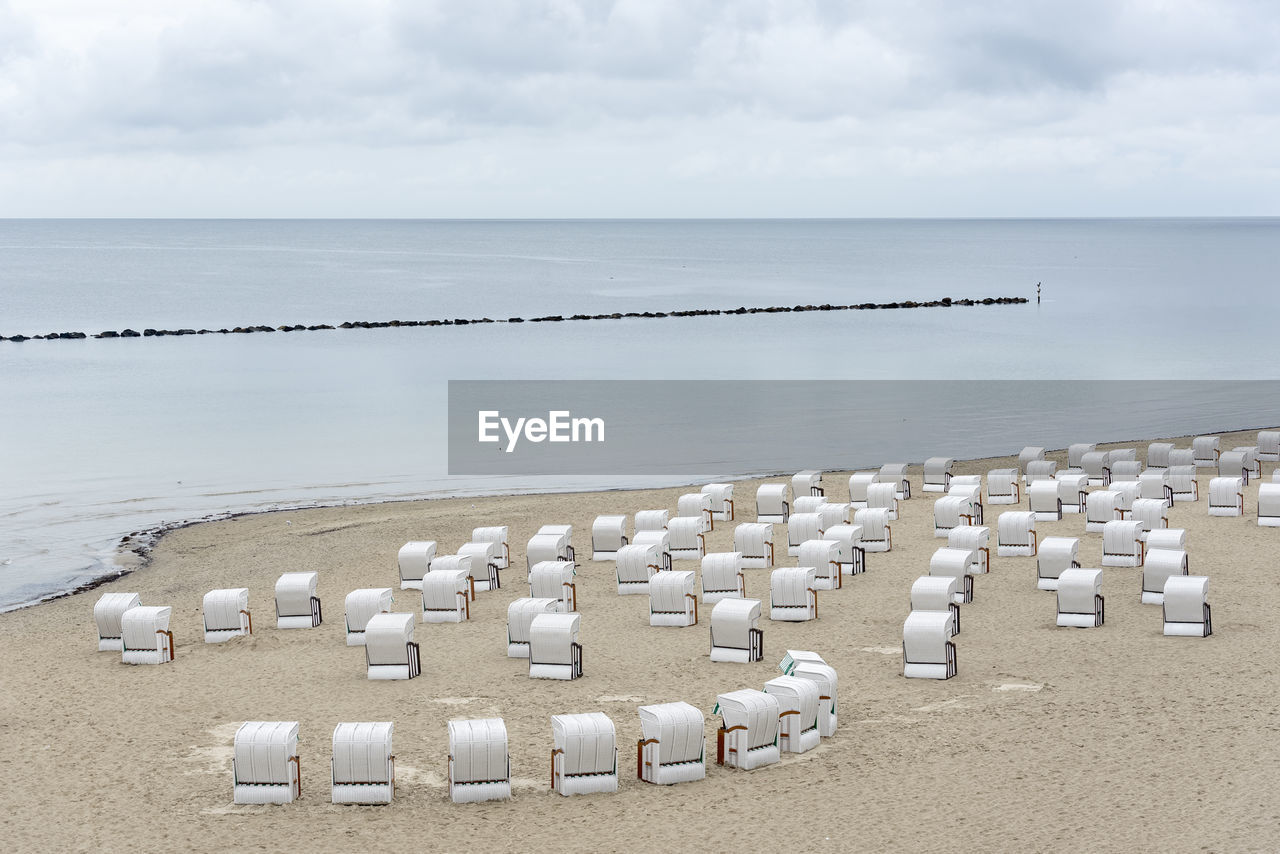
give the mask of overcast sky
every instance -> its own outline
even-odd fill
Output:
[[[1280,207],[1280,1],[1123,0],[911,2],[607,0],[279,0],[0,0],[0,216],[248,216],[529,217],[1275,215]]]

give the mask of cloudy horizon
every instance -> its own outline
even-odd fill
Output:
[[[1280,214],[1280,58],[1280,6],[1258,2],[850,2],[489,2],[212,2],[0,0],[0,216],[321,217],[609,217],[1254,216]]]

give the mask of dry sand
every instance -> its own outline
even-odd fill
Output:
[[[1035,558],[993,558],[992,573],[976,578],[974,603],[964,606],[956,679],[904,680],[899,649],[909,587],[940,543],[932,534],[932,502],[913,466],[913,493],[894,528],[892,553],[868,555],[869,572],[820,597],[820,620],[804,624],[764,622],[766,661],[748,665],[710,663],[707,621],[686,629],[648,627],[646,598],[616,596],[613,564],[589,562],[590,524],[595,515],[674,506],[683,489],[429,501],[267,514],[193,526],[165,536],[147,567],[102,589],[138,591],[145,604],[172,604],[178,652],[171,665],[130,667],[96,648],[92,591],[0,617],[4,655],[0,726],[5,780],[0,790],[0,836],[5,850],[567,850],[914,850],[1241,851],[1280,847],[1279,624],[1274,603],[1280,531],[1256,526],[1256,485],[1249,486],[1245,518],[1207,517],[1207,472],[1201,479],[1201,500],[1174,506],[1169,523],[1187,529],[1193,573],[1210,575],[1215,635],[1205,640],[1162,637],[1160,607],[1139,604],[1140,569],[1105,570],[1106,626],[1095,630],[1056,629],[1054,595],[1035,589]],[[673,787],[643,785],[630,772],[641,704],[684,699],[707,712],[708,758],[714,759],[715,696],[771,679],[786,648],[818,650],[840,673],[840,730],[817,749],[750,773],[709,766],[707,780]],[[343,645],[342,598],[357,586],[396,586],[396,552],[407,539],[437,539],[444,552],[467,540],[473,526],[509,524],[513,562],[500,591],[481,594],[467,625],[418,625],[424,675],[409,682],[369,682],[362,649]],[[526,592],[523,544],[543,523],[572,523],[578,554],[585,678],[572,682],[529,680],[525,661],[505,657],[505,607]],[[231,803],[230,749],[235,728],[246,719],[300,720],[303,798],[289,806],[239,807]],[[563,798],[547,791],[552,713],[604,711],[617,723],[622,778],[618,794]],[[394,720],[399,789],[390,807],[348,807],[329,804],[328,755],[336,722]],[[502,716],[510,733],[514,800],[480,805],[452,805],[445,787],[448,718]],[[271,589],[280,572],[317,569],[327,620],[315,631],[275,630]],[[201,598],[208,589],[248,585],[257,632],[221,646],[201,643]],[[1099,566],[1102,535],[1084,533],[1083,515],[1039,525],[1039,534],[1080,536],[1082,565]],[[754,520],[754,480],[737,485],[738,522]],[[748,596],[767,599],[768,570],[748,570]],[[733,524],[718,523],[707,550],[730,550]],[[956,473],[982,473],[1011,459],[957,463]],[[846,476],[832,473],[824,480],[833,501],[847,495]],[[420,610],[415,592],[397,590],[396,610]],[[1253,433],[1224,435],[1223,447],[1254,443]],[[986,522],[993,528],[1002,507],[988,506]]]

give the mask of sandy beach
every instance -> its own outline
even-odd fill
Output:
[[[1208,470],[1201,470],[1199,502],[1174,504],[1169,525],[1186,529],[1192,573],[1209,575],[1215,634],[1204,640],[1162,637],[1160,607],[1140,604],[1141,569],[1105,569],[1106,625],[1093,631],[1056,628],[1054,594],[1035,589],[1035,558],[996,558],[963,609],[956,679],[912,681],[901,676],[901,631],[911,584],[943,541],[933,537],[932,494],[921,492],[921,467],[911,466],[913,493],[893,527],[893,551],[869,555],[867,572],[820,596],[820,619],[806,623],[764,622],[765,660],[750,665],[714,664],[708,658],[707,614],[692,628],[650,628],[645,597],[616,595],[613,563],[589,561],[593,517],[674,506],[687,489],[454,499],[261,514],[188,527],[163,537],[149,565],[99,589],[1,616],[0,734],[8,779],[0,790],[0,832],[7,850],[487,850],[747,850],[761,846],[828,851],[1250,851],[1274,850],[1280,835],[1280,691],[1276,661],[1280,637],[1273,600],[1280,531],[1256,526],[1256,484],[1249,484],[1243,518],[1207,516]],[[343,644],[343,597],[355,587],[397,586],[396,552],[406,540],[433,539],[449,554],[479,525],[509,525],[512,563],[500,590],[480,594],[467,624],[417,626],[423,675],[407,682],[369,682],[362,649]],[[840,730],[815,750],[749,773],[714,766],[717,693],[764,684],[788,647],[818,651],[840,674]],[[585,678],[571,682],[528,679],[526,661],[505,657],[506,605],[526,594],[524,543],[541,524],[572,523],[578,562]],[[299,720],[303,798],[285,807],[232,805],[231,737],[244,720]],[[640,704],[685,700],[707,713],[708,774],[699,782],[664,788],[641,783],[631,773]],[[547,789],[552,713],[604,711],[617,725],[621,779],[618,794],[563,798]],[[395,722],[397,798],[390,807],[338,807],[329,802],[330,736],[337,722],[382,720]],[[502,716],[509,731],[514,794],[510,802],[454,806],[445,789],[448,719]],[[166,667],[125,666],[117,653],[96,652],[92,605],[104,591],[137,591],[145,604],[172,605],[178,656]],[[318,570],[326,621],[311,631],[276,631],[271,591],[278,575],[295,570]],[[249,586],[256,634],[220,646],[201,642],[201,596],[211,588]],[[1039,535],[1079,536],[1084,567],[1100,566],[1102,534],[1085,533],[1083,515],[1038,524]],[[755,520],[755,480],[735,486],[736,523],[716,523],[707,552],[732,550],[733,524]],[[1017,461],[1001,458],[956,463],[956,474],[982,474]],[[747,596],[768,600],[768,569],[748,570]],[[847,500],[847,472],[827,472],[823,482],[832,501]],[[418,594],[396,589],[395,610],[421,612]],[[1252,432],[1222,435],[1222,448],[1256,443]],[[997,515],[1016,506],[986,506],[993,541]],[[1100,447],[1137,447],[1145,459],[1145,439]],[[785,526],[774,535],[785,556]],[[1065,467],[1065,450],[1048,454]]]

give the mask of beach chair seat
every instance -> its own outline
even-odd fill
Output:
[[[800,754],[817,747],[821,738],[819,727],[819,688],[816,682],[799,677],[784,675],[768,680],[763,687],[765,693],[777,699],[779,711],[778,744],[780,752]]]
[[[1187,465],[1173,465],[1168,469],[1169,475],[1169,483],[1174,502],[1193,502],[1198,501],[1198,483],[1196,467]]]
[[[401,589],[421,589],[422,580],[429,570],[430,561],[437,555],[437,541],[411,541],[404,544],[398,552],[398,565]]]
[[[949,612],[937,611],[912,611],[903,623],[903,675],[907,678],[949,679],[957,674],[957,658],[955,645],[951,638],[952,616]]]
[[[592,527],[592,561],[599,561],[616,560],[618,550],[629,543],[629,539],[626,533],[627,517],[623,515],[602,515],[595,518]]]
[[[665,528],[661,530],[648,530],[636,532],[631,543],[635,545],[654,546],[657,550],[660,569],[669,571],[672,567],[674,558],[672,551],[670,528]]]
[[[924,464],[923,490],[927,492],[946,492],[950,484],[954,462],[953,458],[933,457],[926,460]]]
[[[742,689],[718,695],[716,708],[722,719],[722,724],[717,733],[717,764],[744,770],[751,770],[778,762],[780,758],[778,739],[780,705],[777,697],[764,692],[751,689]]]
[[[1161,499],[1136,499],[1128,519],[1142,523],[1142,531],[1141,536],[1144,542],[1149,531],[1168,527],[1168,505]]]
[[[474,528],[471,537],[471,542],[477,543],[490,542],[496,545],[495,563],[499,569],[507,569],[510,564],[510,552],[508,538],[508,526],[487,526]]]
[[[701,560],[705,553],[705,537],[703,520],[697,517],[681,516],[670,520],[668,532],[671,560]]]
[[[1211,607],[1207,601],[1208,578],[1204,576],[1187,576],[1171,575],[1165,582],[1163,606],[1163,632],[1164,636],[1207,637],[1212,634]]]
[[[209,643],[219,643],[252,633],[252,620],[248,605],[248,588],[227,588],[209,591],[203,598],[202,609],[204,628],[204,642]]]
[[[281,575],[275,584],[275,603],[278,629],[307,629],[318,627],[322,622],[321,602],[317,595],[318,572],[289,572]]]
[[[841,552],[839,543],[833,540],[815,539],[802,542],[797,559],[798,566],[811,567],[815,568],[814,588],[820,590],[841,589],[843,577],[840,560]]]
[[[1099,627],[1104,624],[1104,598],[1101,594],[1103,570],[1074,568],[1061,571],[1057,590],[1057,617],[1056,624],[1060,627],[1073,627],[1082,628]]]
[[[1139,475],[1139,497],[1153,499],[1162,498],[1172,507],[1173,501],[1173,492],[1169,480],[1169,467],[1157,469],[1149,467]]]
[[[1189,575],[1189,559],[1184,549],[1147,549],[1143,569],[1141,597],[1142,604],[1163,604],[1165,583],[1169,577],[1176,575]]]
[[[297,721],[249,721],[241,724],[235,733],[232,760],[233,782],[233,803],[238,804],[290,804],[301,795],[300,761],[297,749],[299,726]]]
[[[1058,483],[1062,502],[1062,514],[1084,514],[1087,497],[1087,478],[1083,473],[1060,472],[1055,475],[1055,479]]]
[[[1020,452],[1018,458],[1018,467],[1021,473],[1026,475],[1028,463],[1045,460],[1045,448],[1038,446],[1026,446]]]
[[[677,501],[677,511],[676,518],[694,518],[698,520],[701,532],[705,533],[714,530],[713,496],[705,493],[699,492],[681,495]]]
[[[544,531],[535,534],[528,542],[526,549],[526,558],[527,568],[531,569],[536,563],[548,561],[574,561],[573,548],[570,542],[570,536],[563,532],[555,531]]]
[[[1095,451],[1082,454],[1081,467],[1086,476],[1088,485],[1095,486],[1105,486],[1111,483],[1112,477],[1112,467],[1111,455],[1109,451]]]
[[[1106,522],[1123,519],[1125,514],[1121,507],[1122,496],[1120,491],[1109,489],[1090,492],[1086,500],[1086,513],[1085,530],[1089,532],[1101,532]]]
[[[873,483],[867,489],[867,508],[874,509],[885,509],[888,513],[888,518],[892,521],[898,519],[898,507],[895,484],[885,483]]]
[[[968,572],[972,575],[986,574],[990,569],[990,550],[989,545],[990,529],[986,526],[959,526],[951,530],[948,534],[948,546],[952,548],[961,548],[973,552],[974,558]]]
[[[393,801],[395,785],[394,756],[392,752],[393,722],[349,722],[338,724],[333,731],[331,766],[331,799],[333,804],[389,804]]]
[[[1019,504],[1021,500],[1020,475],[1018,469],[1005,468],[990,470],[987,475],[987,501],[994,505],[1000,505]]]
[[[861,539],[863,530],[861,525],[852,524],[848,525],[837,525],[824,530],[823,539],[837,543],[838,548],[837,557],[842,575],[854,575],[861,574],[865,569],[865,551],[862,546]]]
[[[855,511],[854,518],[854,525],[862,528],[860,543],[863,552],[889,552],[892,547],[892,531],[889,522],[889,515],[887,510],[883,508],[867,508]]]
[[[637,709],[641,724],[641,737],[637,743],[637,778],[645,782],[660,785],[669,785],[705,779],[705,716],[695,707],[683,701],[641,706]]]
[[[529,626],[529,678],[568,680],[580,678],[583,674],[583,648],[579,641],[580,615],[573,613],[542,613],[534,616]]]
[[[1280,461],[1280,431],[1259,431],[1257,435],[1257,458],[1261,461]]]
[[[121,658],[123,663],[134,665],[153,665],[173,662],[175,654],[174,635],[170,628],[172,609],[167,606],[145,606],[139,605],[128,609],[120,616],[121,638]]]
[[[961,526],[972,526],[975,522],[972,501],[968,496],[960,495],[945,495],[935,501],[933,510],[934,516],[934,537],[948,537],[950,531]]]
[[[616,792],[618,788],[618,775],[616,733],[613,721],[600,711],[591,713],[553,715],[551,719],[553,742],[551,757],[551,789],[563,796]]]
[[[1047,537],[1040,543],[1037,558],[1037,589],[1053,591],[1058,589],[1059,581],[1062,572],[1068,569],[1079,568],[1079,539],[1072,537]]]
[[[654,544],[630,544],[624,546],[619,550],[616,560],[617,591],[619,595],[648,595],[648,585],[653,575],[660,571],[658,546]]]
[[[634,530],[637,535],[644,531],[663,531],[667,530],[670,518],[670,511],[666,509],[649,510],[637,511],[634,516]]]
[[[1209,485],[1208,516],[1244,516],[1244,480],[1240,477],[1220,477],[1211,478]]]
[[[393,604],[393,592],[391,588],[363,588],[352,591],[344,599],[344,614],[346,646],[363,646],[365,642],[365,630],[369,619],[377,613],[390,612]]]
[[[822,483],[822,472],[817,470],[804,470],[793,475],[791,483],[793,496],[797,498],[803,496],[821,496],[825,495]]]
[[[1255,462],[1246,451],[1231,450],[1222,452],[1217,461],[1217,474],[1221,477],[1237,477],[1242,479],[1246,486],[1249,481],[1250,477],[1254,475]]]
[[[1260,527],[1280,527],[1280,483],[1260,483],[1257,500],[1257,522]]]
[[[712,516],[715,521],[733,521],[735,517],[733,495],[734,484],[730,483],[714,483],[703,486],[701,491],[711,496],[712,500]]]
[[[103,594],[96,602],[94,608],[94,617],[98,632],[98,650],[119,652],[122,648],[121,618],[126,611],[141,604],[139,594],[132,592],[109,592]]]
[[[499,589],[501,585],[500,574],[500,544],[491,541],[471,542],[460,545],[457,555],[468,559],[469,578],[474,584],[474,592],[484,592]]]
[[[749,663],[760,660],[763,654],[763,633],[759,626],[761,604],[759,600],[740,598],[724,598],[713,606],[710,622],[710,659],[715,662]]]
[[[824,531],[822,515],[815,513],[792,513],[787,524],[788,548],[788,555],[794,557],[798,556],[800,544],[807,540],[822,538]]]
[[[1039,480],[1046,479],[1054,479],[1057,472],[1057,463],[1053,460],[1042,460],[1030,460],[1026,465],[1024,481],[1028,487],[1033,483]]]
[[[547,613],[557,613],[562,604],[560,598],[546,597],[526,597],[513,600],[508,607],[507,636],[507,656],[513,658],[529,658],[529,630],[533,620],[537,615]]]
[[[657,573],[649,583],[650,610],[649,626],[684,627],[695,625],[698,619],[698,598],[695,594],[696,573],[692,571],[672,571]]]
[[[772,524],[766,523],[741,523],[736,526],[734,532],[734,550],[742,555],[743,565],[749,568],[768,568],[773,566],[775,561]]]
[[[560,604],[558,609],[559,613],[571,613],[577,611],[577,599],[576,564],[566,561],[542,561],[532,567],[529,577],[530,598],[556,598]]]
[[[1165,442],[1157,442],[1148,444],[1146,459],[1146,467],[1153,469],[1167,468],[1169,465],[1170,454],[1175,448],[1174,444]]]
[[[868,505],[868,488],[879,481],[877,472],[856,472],[849,476],[849,485],[850,505],[854,510],[865,509]]]
[[[459,554],[439,555],[432,559],[427,577],[423,581],[423,590],[425,591],[429,585],[430,575],[436,572],[463,573],[470,601],[475,601],[476,586],[472,569],[473,565],[471,554]]]
[[[1194,465],[1198,468],[1217,468],[1220,451],[1219,444],[1219,436],[1198,436],[1193,439],[1191,449],[1193,453]]]
[[[790,483],[772,483],[759,486],[757,490],[757,523],[787,523],[790,513]]]
[[[744,558],[740,552],[725,552],[705,555],[701,563],[701,601],[705,604],[713,604],[725,598],[745,598]]]
[[[1056,480],[1038,480],[1028,487],[1029,506],[1037,521],[1061,521],[1063,509],[1061,482]]]
[[[953,575],[929,575],[917,578],[910,590],[909,604],[911,612],[928,611],[936,611],[945,612],[951,615],[950,635],[954,636],[960,632],[960,605],[957,599],[963,597],[961,586],[961,578]]]
[[[911,498],[910,482],[908,476],[908,465],[904,463],[889,463],[881,466],[876,476],[877,482],[886,483],[891,483],[895,485],[895,495],[898,500],[907,500]]]
[[[366,625],[365,636],[365,648],[368,680],[404,680],[416,678],[420,673],[420,646],[414,642],[414,615],[409,613],[379,613],[371,617]],[[432,581],[429,574],[426,584],[430,585]]]
[[[449,743],[448,766],[448,783],[452,803],[470,803],[511,799],[510,761],[508,751],[508,736],[504,721],[500,718],[484,719],[455,719],[448,722]]]
[[[999,516],[997,522],[997,555],[1002,556],[1034,556],[1037,550],[1036,529],[1036,513],[1029,511],[1006,511]]]
[[[424,581],[421,595],[422,603],[422,622],[427,623],[459,623],[470,619],[471,585],[471,577],[465,569],[436,569],[428,573]]]
[[[1132,520],[1106,522],[1103,531],[1103,550],[1102,565],[1117,567],[1140,567],[1143,563],[1145,549],[1143,539],[1144,529],[1143,522]]]
[[[815,585],[815,571],[813,567],[801,566],[777,568],[772,571],[770,577],[770,619],[776,621],[786,621],[797,622],[817,619],[817,589]]]
[[[957,587],[953,601],[958,605],[972,602],[974,593],[974,577],[969,571],[975,560],[973,550],[948,547],[937,548],[930,559],[929,577],[955,578]]]

